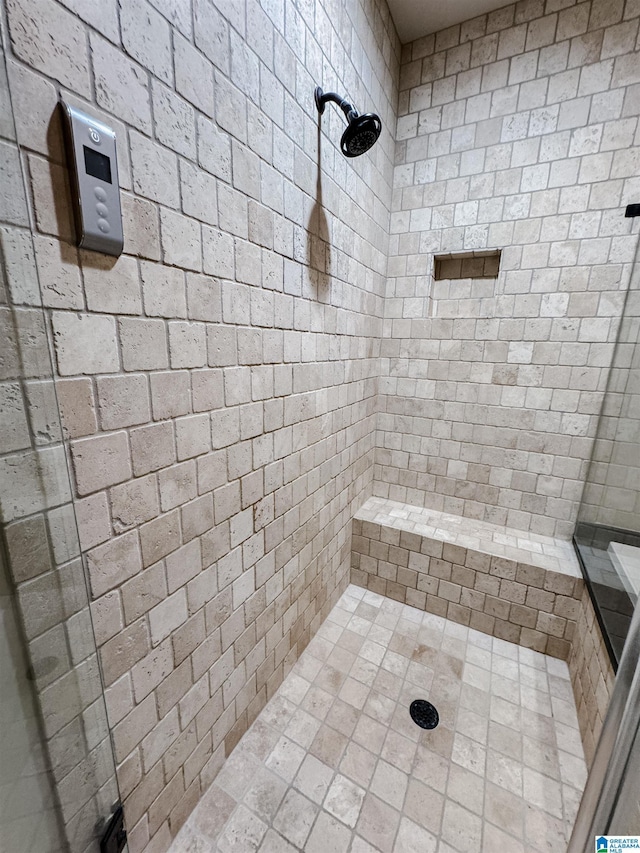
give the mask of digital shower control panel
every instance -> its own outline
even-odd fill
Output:
[[[123,233],[116,151],[116,137],[112,129],[72,106],[62,102],[69,153],[69,162],[78,241],[78,246],[116,256],[121,254],[123,247]]]

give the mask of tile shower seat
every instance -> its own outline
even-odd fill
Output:
[[[570,542],[375,497],[369,499],[354,516],[352,528],[352,582],[385,596],[436,614],[495,636],[565,660],[569,657],[584,586],[577,558]]]

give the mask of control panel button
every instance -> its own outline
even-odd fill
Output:
[[[97,200],[101,202],[105,202],[107,198],[107,195],[104,189],[100,187],[96,187],[94,190],[94,195]]]
[[[89,127],[88,132],[89,137],[94,144],[100,145],[101,141],[101,137],[98,131],[94,127]]]
[[[108,210],[107,206],[103,203],[99,202],[96,206],[96,211],[100,217],[107,217],[109,211]]]
[[[99,218],[97,222],[98,227],[101,232],[106,234],[110,231],[110,227],[109,222],[105,219]]]

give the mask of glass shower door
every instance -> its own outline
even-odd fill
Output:
[[[604,637],[615,669],[618,664],[635,605],[640,593],[640,261],[636,256],[627,293],[606,392],[586,481],[574,540]]]
[[[620,660],[614,688],[574,826],[568,853],[592,853],[596,837],[611,835],[640,835],[640,605],[636,605],[628,634]]]
[[[28,680],[29,666],[22,641],[20,627],[4,562],[0,552],[0,733],[0,849],[17,853],[28,853],[39,850],[55,852],[65,850],[52,781],[49,773],[48,762],[41,737],[37,704]]]
[[[636,732],[629,755],[629,759],[624,773],[620,795],[612,818],[610,834],[629,835],[636,835],[640,833],[640,726]]]
[[[35,259],[21,153],[16,136],[1,40],[0,51],[0,331],[0,852],[10,853],[97,853],[108,816],[119,799],[113,754],[78,535],[49,344],[47,308],[43,304]]]
[[[567,853],[592,853],[597,837],[611,835],[640,836],[640,262],[638,253],[632,271],[585,487],[574,541],[612,663],[617,672],[613,690]]]

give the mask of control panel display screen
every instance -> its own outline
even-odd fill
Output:
[[[110,184],[112,183],[111,164],[109,157],[97,151],[86,146],[83,146],[84,150],[84,155],[85,167],[87,174]]]

